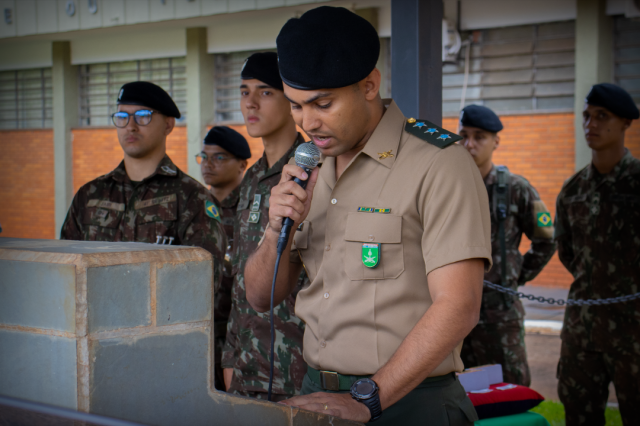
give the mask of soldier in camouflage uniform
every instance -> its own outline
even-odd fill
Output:
[[[223,276],[220,288],[214,297],[215,369],[215,385],[218,390],[225,390],[221,360],[222,352],[226,339],[227,324],[231,306],[231,293],[234,276],[229,256],[233,253],[233,241],[234,221],[238,203],[239,189],[251,153],[247,140],[240,134],[227,126],[214,126],[205,137],[201,152],[195,156],[201,167],[201,171],[205,184],[210,185],[210,190],[220,208],[222,220],[228,243],[225,258]]]
[[[222,264],[226,242],[219,215],[211,195],[206,188],[180,170],[165,153],[166,136],[172,131],[176,117],[180,117],[179,111],[167,93],[156,85],[146,82],[126,83],[121,89],[118,101],[119,112],[114,114],[113,120],[118,128],[118,139],[124,151],[125,158],[115,170],[82,186],[76,194],[61,230],[60,239],[98,241],[123,241],[198,246],[207,250],[214,256],[214,291],[219,286],[222,273]]]
[[[587,97],[583,117],[583,126],[587,142],[592,151],[592,162],[565,182],[557,200],[555,237],[557,241],[560,260],[574,277],[569,294],[570,299],[599,299],[629,295],[640,291],[640,163],[624,146],[625,132],[632,120],[640,117],[638,109],[627,92],[612,84],[594,85]],[[570,306],[566,308],[562,337],[561,355],[558,366],[558,394],[565,408],[567,426],[578,425],[605,425],[604,415],[610,382],[614,385],[624,425],[638,424],[640,417],[640,300],[600,306]]]
[[[279,183],[282,170],[304,139],[297,131],[290,113],[290,103],[284,96],[282,82],[279,76],[276,53],[255,53],[246,61],[242,71],[241,106],[248,133],[254,137],[261,137],[265,148],[264,155],[247,171],[241,185],[234,230],[235,249],[232,259],[235,277],[232,293],[232,306],[222,363],[229,392],[262,399],[267,398],[269,376],[270,326],[269,314],[259,313],[252,308],[246,298],[244,271],[247,259],[255,250],[269,222],[269,199],[272,187]],[[285,300],[274,308],[275,328],[275,363],[272,400],[279,401],[299,393],[307,367],[302,354],[302,341],[305,324],[293,314],[297,291]],[[297,290],[307,284],[306,274],[301,273]]]
[[[551,258],[555,250],[552,221],[549,213],[534,187],[524,178],[509,172],[504,166],[493,166],[492,154],[499,144],[498,132],[502,130],[502,124],[494,112],[483,106],[471,105],[462,110],[459,134],[464,138],[461,142],[471,154],[479,168],[487,189],[491,211],[491,232],[493,268],[485,274],[485,280],[513,289],[535,278]],[[464,341],[461,356],[466,368],[489,364],[501,364],[505,382],[528,386],[531,380],[527,359],[524,337],[524,309],[519,299],[484,287],[479,323]],[[499,182],[501,173],[505,182],[504,202],[506,213],[503,223],[506,262],[501,255]],[[523,233],[532,241],[528,252],[522,257],[519,247]]]

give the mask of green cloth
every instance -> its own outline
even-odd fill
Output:
[[[505,416],[491,418],[479,420],[475,422],[475,426],[511,426],[515,425],[520,426],[550,426],[549,422],[541,415],[533,412],[526,412],[520,414]]]

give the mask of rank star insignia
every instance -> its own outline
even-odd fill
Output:
[[[379,159],[385,159],[390,157],[394,157],[393,153],[392,155],[392,150],[389,150],[389,151],[381,153],[378,153],[379,157]]]
[[[416,123],[415,123],[413,127],[416,127],[421,128],[427,125],[425,124],[427,123],[422,122],[418,122]]]
[[[429,128],[424,132],[427,133],[428,133],[432,135],[433,134],[440,131],[436,130],[438,129],[433,128]]]
[[[221,221],[220,214],[214,203],[213,203],[209,201],[205,201],[205,211],[206,215],[216,220]]]
[[[440,139],[445,140],[451,137],[447,134],[443,134],[441,135],[436,139]]]
[[[375,268],[379,264],[380,252],[380,244],[364,243],[362,246],[362,261],[365,266],[369,268]]]
[[[543,213],[537,213],[537,223],[538,227],[548,227],[552,226],[552,222],[551,218],[550,213],[546,212],[541,212]]]

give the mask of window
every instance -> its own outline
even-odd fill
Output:
[[[0,72],[0,129],[48,128],[52,128],[52,89],[51,68]]]
[[[214,70],[215,122],[217,124],[243,124],[244,122],[240,107],[240,94],[239,87],[241,83],[240,73],[245,60],[255,52],[249,51],[247,52],[236,52],[232,53],[215,55],[215,65]]]
[[[572,110],[574,105],[575,27],[574,21],[547,24],[518,26],[475,31],[463,35],[463,39],[470,36],[472,40],[466,91],[464,95],[466,105],[473,103],[482,104],[498,112]],[[459,112],[465,76],[465,50],[464,46],[456,63],[443,65],[443,114],[448,115],[455,115]]]
[[[110,115],[117,111],[117,99],[120,88],[125,83],[139,80],[152,82],[160,86],[170,94],[181,113],[181,119],[177,120],[178,123],[184,122],[186,115],[186,59],[183,57],[162,59],[131,61],[85,65],[79,66],[79,120],[81,126],[108,126],[112,125]]]
[[[616,17],[615,20],[615,82],[629,92],[633,98],[636,104],[640,104],[640,21],[622,17]]]

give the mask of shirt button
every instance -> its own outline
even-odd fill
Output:
[[[331,200],[331,203],[335,205],[336,203],[337,205],[337,198],[336,200],[335,198]]]
[[[321,341],[320,344],[321,347],[324,348],[326,347],[326,343],[325,341]]]
[[[375,240],[375,236],[373,235],[369,235],[369,241],[373,241]]]
[[[326,245],[325,247],[325,251],[330,251],[331,247],[330,245]]]
[[[329,293],[328,292],[324,294],[324,298],[327,299],[329,298]]]

